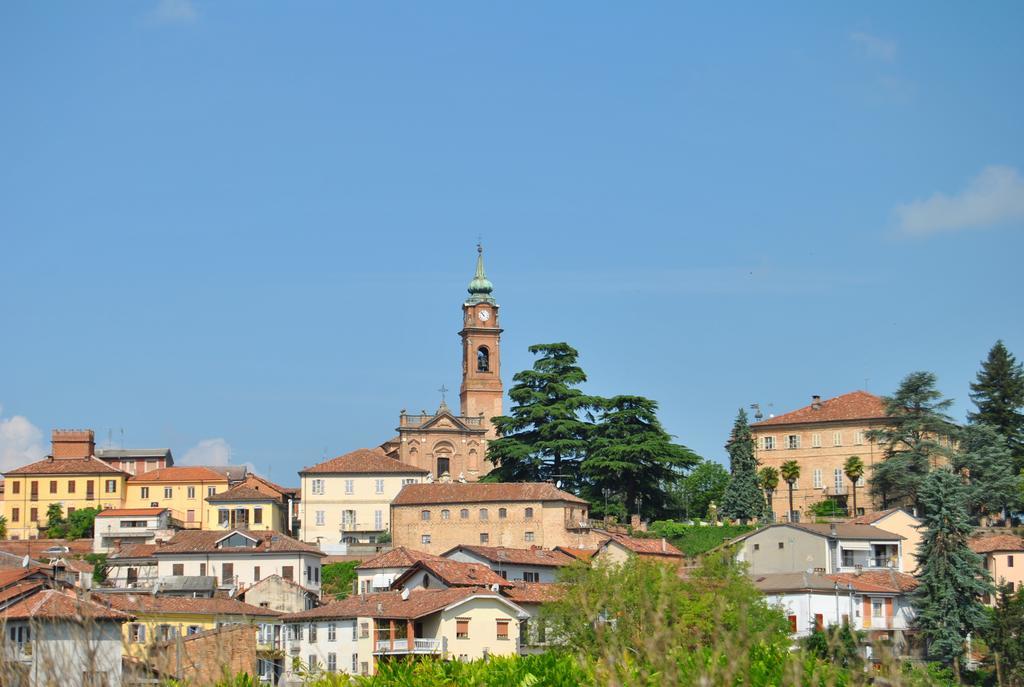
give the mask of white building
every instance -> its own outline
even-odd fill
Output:
[[[870,525],[841,523],[816,524],[788,523],[768,526],[735,539],[733,543],[738,544],[737,561],[748,563],[750,574],[796,573],[807,571],[828,574],[874,570],[891,570],[903,573],[902,536]]]
[[[555,582],[559,568],[574,564],[575,559],[559,551],[539,548],[515,548],[468,545],[459,545],[444,553],[443,557],[460,562],[484,564],[500,576],[510,581],[521,581],[531,583],[548,583]]]
[[[123,546],[115,552],[108,555],[107,562],[107,573],[106,586],[127,589],[146,589],[151,588],[158,582],[157,563],[154,554],[157,548],[156,544],[136,544]]]
[[[170,539],[174,533],[170,509],[164,508],[115,508],[102,511],[95,517],[93,552],[98,553],[109,553],[118,549],[123,545],[154,543],[158,539]]]
[[[315,546],[301,542],[278,532],[238,530],[229,532],[197,530],[184,530],[177,533],[173,539],[155,549],[158,577],[203,576],[215,576],[221,587],[246,588],[271,575],[278,575],[285,580],[291,581],[316,594],[320,592],[321,560],[325,555]]]
[[[131,620],[132,616],[57,590],[42,590],[0,612],[5,634],[2,649],[4,677],[16,684],[14,674],[21,674],[30,686],[59,684],[65,687],[120,687],[122,675],[122,623]]]
[[[331,673],[374,674],[378,662],[414,656],[432,656],[444,659],[473,660],[492,655],[513,655],[519,652],[519,623],[529,615],[513,602],[496,593],[476,588],[451,588],[358,595],[303,612],[283,616],[279,619],[287,625],[286,656],[299,659],[304,667]],[[286,681],[294,685],[302,681],[287,662]]]
[[[439,559],[439,556],[409,549],[403,546],[399,546],[363,562],[356,567],[357,578],[356,589],[361,594],[389,591],[394,580],[403,574],[419,561],[430,559]]]
[[[769,603],[781,607],[789,621],[791,634],[794,639],[806,637],[816,630],[848,623],[852,629],[866,632],[865,657],[872,658],[871,645],[879,641],[891,642],[896,655],[906,654],[909,645],[908,632],[913,629],[914,612],[908,594],[917,585],[912,577],[895,571],[878,571],[869,573],[824,575],[809,572],[753,575],[753,583],[766,596]]]

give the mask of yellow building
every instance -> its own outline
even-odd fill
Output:
[[[3,513],[7,520],[8,538],[13,539],[33,539],[41,536],[40,528],[45,527],[49,506],[60,503],[64,517],[81,508],[113,508],[122,506],[128,475],[93,456],[94,444],[92,430],[54,430],[52,455],[41,460],[5,473]]]
[[[190,466],[186,467],[168,467],[132,476],[128,481],[124,508],[167,508],[171,510],[171,517],[181,522],[186,529],[203,529],[208,523],[208,509],[204,499],[229,490],[229,481],[225,475],[208,467]]]
[[[243,603],[234,599],[218,598],[197,598],[173,596],[155,596],[151,594],[99,593],[92,595],[92,600],[108,607],[135,615],[135,622],[123,624],[124,645],[131,656],[142,657],[153,643],[214,629],[223,624],[249,624],[261,627],[260,636],[264,644],[269,644],[275,634],[266,627],[276,625],[279,612]]]
[[[229,531],[237,528],[258,531],[271,530],[285,533],[289,532],[289,503],[293,497],[293,490],[278,486],[262,478],[250,474],[245,481],[232,487],[226,491],[206,497],[207,512],[204,529]]]

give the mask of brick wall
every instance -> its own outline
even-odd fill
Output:
[[[157,644],[152,647],[148,664],[162,675],[172,675],[179,679],[187,678],[190,684],[202,685],[213,684],[223,676],[225,670],[232,675],[242,672],[255,675],[257,665],[256,642],[257,627],[251,625],[229,626]]]
[[[95,454],[95,443],[93,430],[70,430],[54,429],[51,436],[53,458],[83,458]]]

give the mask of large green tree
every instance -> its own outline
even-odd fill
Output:
[[[999,684],[1020,687],[1024,686],[1024,587],[1015,592],[1004,586],[1000,591],[998,601],[993,614],[992,622],[984,636],[999,678]]]
[[[686,518],[705,518],[708,514],[708,507],[712,502],[720,504],[729,480],[729,472],[720,464],[714,461],[704,460],[694,467],[677,486],[673,491],[673,498],[677,515]]]
[[[957,673],[968,633],[976,633],[986,627],[987,619],[986,611],[980,600],[981,596],[992,591],[991,580],[981,557],[969,548],[968,539],[972,531],[967,510],[966,490],[960,478],[946,469],[936,469],[921,481],[918,494],[923,507],[922,523],[923,535],[916,557],[919,565],[916,575],[919,585],[912,595],[912,603],[917,613],[916,622],[926,643],[928,657],[952,666]]]
[[[619,395],[603,401],[600,406],[597,423],[592,429],[586,456],[581,467],[592,503],[599,504],[604,493],[610,493],[629,512],[636,512],[638,502],[641,515],[648,518],[665,517],[672,509],[672,489],[683,477],[684,471],[700,462],[700,458],[685,446],[674,443],[657,418],[657,402],[640,396]]]
[[[988,518],[1008,508],[1020,499],[1021,476],[1013,471],[1011,456],[1004,439],[995,429],[987,425],[971,424],[961,432],[958,450],[953,456],[953,469],[962,474],[967,483],[967,505],[972,516],[979,518]]]
[[[975,382],[971,384],[970,396],[977,408],[976,412],[968,413],[971,422],[990,425],[1003,437],[1014,461],[1014,472],[1019,473],[1024,469],[1024,368],[999,339],[989,352],[987,359],[982,362]]]
[[[883,460],[873,466],[869,485],[871,494],[879,498],[886,509],[891,504],[922,506],[917,494],[922,482],[937,461],[950,458],[949,440],[956,436],[957,428],[946,413],[952,403],[936,389],[936,376],[929,372],[914,372],[905,377],[894,395],[883,399],[888,422],[885,428],[868,431],[868,437],[882,446],[884,451]]]
[[[526,481],[562,480],[569,488],[576,488],[580,482],[580,466],[585,456],[593,428],[592,414],[600,404],[600,399],[584,394],[578,387],[588,379],[577,363],[578,352],[566,343],[530,345],[529,351],[537,356],[532,369],[515,373],[509,395],[513,403],[509,415],[492,418],[500,438],[488,443],[487,458],[496,466],[488,476],[491,480],[511,482]]]
[[[67,522],[64,517],[62,504],[58,503],[53,503],[48,506],[46,513],[47,521],[45,527],[46,536],[49,538],[65,538],[67,531]]]
[[[746,413],[741,407],[734,423],[733,429],[726,447],[730,457],[730,480],[723,496],[721,511],[724,516],[746,523],[751,520],[765,517],[767,510],[764,495],[760,486],[757,471],[757,464],[754,453],[754,442]]]

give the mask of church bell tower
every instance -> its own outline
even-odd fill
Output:
[[[485,274],[481,244],[477,245],[478,254],[475,275],[468,287],[469,296],[463,305],[463,327],[460,333],[463,355],[462,383],[460,390],[460,415],[466,418],[482,417],[482,425],[487,431],[486,439],[496,438],[490,419],[503,413],[503,387],[500,375],[500,338],[499,307],[492,296],[493,286]]]

